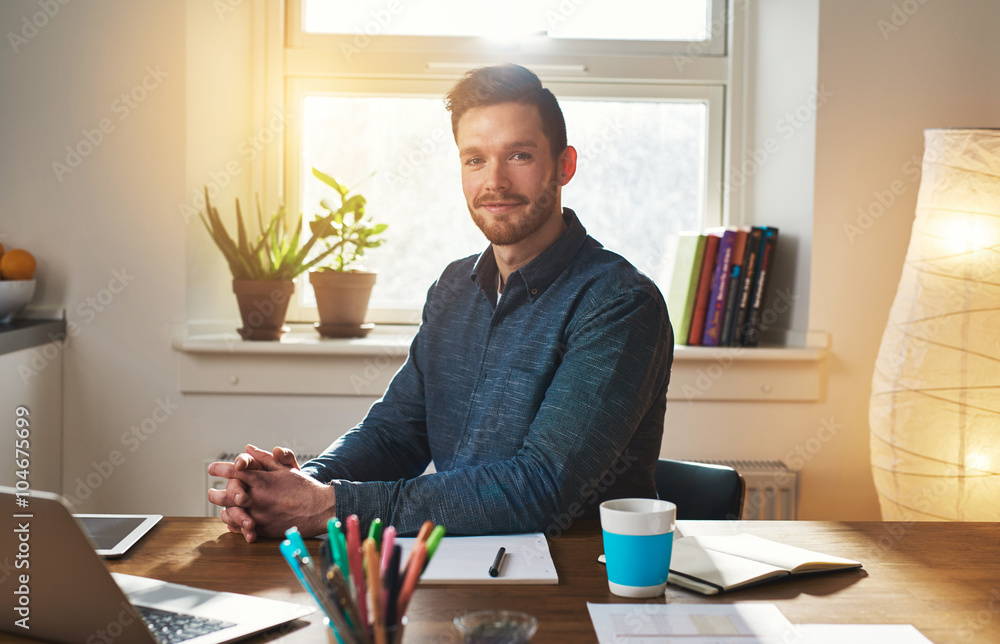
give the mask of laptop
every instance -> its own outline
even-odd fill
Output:
[[[112,641],[116,644],[161,644],[179,642],[186,644],[221,644],[232,642],[315,612],[315,607],[233,593],[209,591],[148,578],[110,572],[64,501],[59,495],[32,490],[25,507],[19,507],[16,490],[0,486],[0,512],[5,526],[0,530],[0,588],[7,599],[0,621],[0,632],[68,644],[86,644]]]

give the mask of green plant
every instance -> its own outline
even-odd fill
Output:
[[[325,198],[320,205],[330,213],[325,216],[319,216],[309,224],[313,236],[324,240],[326,247],[319,257],[327,260],[319,270],[331,270],[341,272],[353,270],[362,259],[366,250],[381,246],[385,240],[379,237],[388,228],[388,224],[375,223],[365,216],[366,198],[359,194],[349,196],[352,190],[347,188],[331,177],[313,168],[313,175],[338,192],[340,203],[337,207]]]
[[[340,208],[334,210],[323,202],[330,214],[318,217],[310,223],[311,237],[300,247],[302,223],[300,216],[294,230],[289,230],[283,205],[265,226],[259,201],[257,201],[257,217],[260,233],[251,243],[242,214],[239,199],[236,200],[237,238],[233,240],[212,204],[206,186],[205,191],[207,217],[200,214],[201,220],[228,263],[232,275],[235,280],[290,280],[332,256],[335,270],[343,270],[362,256],[364,249],[379,246],[384,241],[371,239],[388,227],[384,224],[374,225],[364,217],[365,199],[360,194],[347,199],[348,191],[332,178],[314,169],[314,175],[337,190],[343,200]],[[336,238],[335,243],[326,243],[326,248],[310,257],[317,242],[326,237]]]

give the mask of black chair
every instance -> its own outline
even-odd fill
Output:
[[[746,485],[739,473],[733,468],[726,466],[668,459],[659,459],[655,475],[656,488],[659,498],[674,503],[677,507],[676,519],[713,520],[728,520],[741,518]]]

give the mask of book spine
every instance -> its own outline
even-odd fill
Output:
[[[734,318],[738,303],[746,244],[749,229],[741,229],[736,232],[736,237],[733,250],[732,264],[728,278],[729,283],[720,337],[719,346],[729,346],[734,326]]]
[[[671,320],[674,325],[675,343],[684,345],[688,339],[699,274],[705,243],[705,236],[685,233],[679,237],[677,251],[668,300],[668,308]]]
[[[758,266],[751,306],[743,339],[743,346],[752,347],[757,346],[760,336],[763,331],[761,322],[762,308],[768,281],[772,266],[778,235],[778,228],[768,227],[763,231],[758,262]]]
[[[752,291],[754,287],[762,233],[762,227],[753,227],[748,235],[745,252],[745,258],[741,278],[740,292],[736,310],[734,314],[733,327],[730,339],[730,346],[742,346],[745,327],[749,313],[751,302]]]
[[[715,268],[712,278],[712,288],[709,299],[708,312],[701,344],[707,346],[718,346],[719,342],[723,316],[726,303],[729,279],[732,263],[732,257],[735,243],[736,231],[728,230],[723,233],[719,246]]]
[[[693,346],[700,346],[707,316],[712,282],[720,238],[714,235],[707,235],[696,295],[691,324],[688,337],[688,345]]]

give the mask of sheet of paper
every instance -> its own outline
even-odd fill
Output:
[[[792,631],[797,633],[797,639],[789,639],[786,644],[842,644],[846,642],[853,644],[883,644],[891,642],[893,644],[930,644],[931,640],[927,638],[911,625],[846,625],[842,624],[830,625],[795,625]]]
[[[456,584],[558,584],[558,576],[545,537],[541,532],[527,534],[497,535],[466,537],[444,537],[419,581],[421,585]],[[491,577],[488,572],[501,546],[507,550],[498,577]],[[414,538],[398,538],[395,542],[401,545],[404,563],[413,544]]]
[[[608,604],[588,603],[588,609],[600,644],[616,644],[623,641],[632,644],[766,644],[779,641],[794,628],[774,604],[751,603],[737,604]]]

